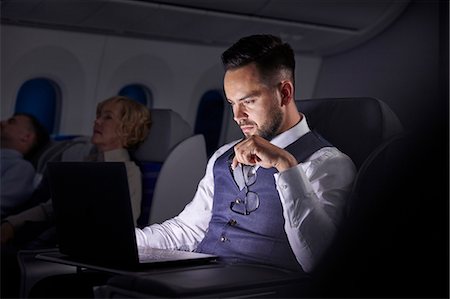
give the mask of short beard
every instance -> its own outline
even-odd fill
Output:
[[[272,118],[265,124],[260,127],[262,128],[258,130],[258,135],[263,138],[270,141],[271,140],[277,135],[278,135],[279,127],[280,129],[283,119],[283,115],[281,109],[277,106],[274,105],[274,107],[272,107]]]

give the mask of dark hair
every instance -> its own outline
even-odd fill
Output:
[[[49,134],[47,130],[35,116],[31,114],[22,112],[20,113],[15,113],[15,115],[19,115],[26,116],[30,121],[32,129],[34,132],[36,137],[29,151],[25,155],[24,153],[24,158],[30,160],[34,159],[45,147],[49,143],[50,137],[49,139]]]
[[[222,54],[222,63],[226,71],[245,66],[251,63],[255,63],[261,74],[263,80],[268,83],[273,77],[283,71],[288,71],[288,75],[294,84],[295,76],[295,60],[294,53],[290,45],[284,42],[278,37],[271,35],[253,35],[251,36],[244,37],[234,44]]]

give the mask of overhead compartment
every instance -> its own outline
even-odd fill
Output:
[[[347,50],[368,40],[389,26],[404,10],[410,0],[386,0],[342,1],[288,0],[249,0],[245,1],[231,0],[200,1],[168,0],[157,1],[151,0],[67,0],[63,1],[47,0],[5,0],[1,3],[2,23],[79,31],[127,36],[148,39],[159,39],[179,42],[223,46],[228,46],[243,36],[260,33],[268,33],[278,35],[291,44],[297,53],[325,55]]]

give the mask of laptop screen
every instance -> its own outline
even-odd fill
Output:
[[[54,210],[60,252],[72,260],[115,268],[130,268],[147,264],[170,264],[201,263],[217,259],[217,256],[193,252],[189,252],[148,248],[141,252],[141,263],[139,258],[135,234],[135,227],[129,194],[126,169],[124,163],[120,162],[50,162],[48,166],[48,172]],[[145,256],[146,262],[142,261]]]
[[[53,162],[48,165],[49,178],[60,252],[67,255],[81,260],[102,263],[131,264],[138,262],[137,250],[131,204],[129,195],[127,175],[124,163],[120,162]]]

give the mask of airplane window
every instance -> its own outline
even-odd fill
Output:
[[[150,108],[152,108],[153,104],[153,96],[151,90],[145,86],[140,84],[131,84],[124,87],[120,90],[118,94],[121,96],[126,96],[135,100],[141,103]]]
[[[17,96],[14,113],[28,113],[34,115],[47,129],[50,134],[55,132],[58,128],[59,124],[59,120],[61,96],[60,88],[54,81],[44,78],[37,78],[26,81],[20,88]]]
[[[199,104],[197,112],[194,134],[203,134],[205,138],[207,154],[210,156],[217,149],[220,136],[223,117],[224,111],[224,99],[221,91],[217,90],[210,90],[205,93],[202,97]]]

